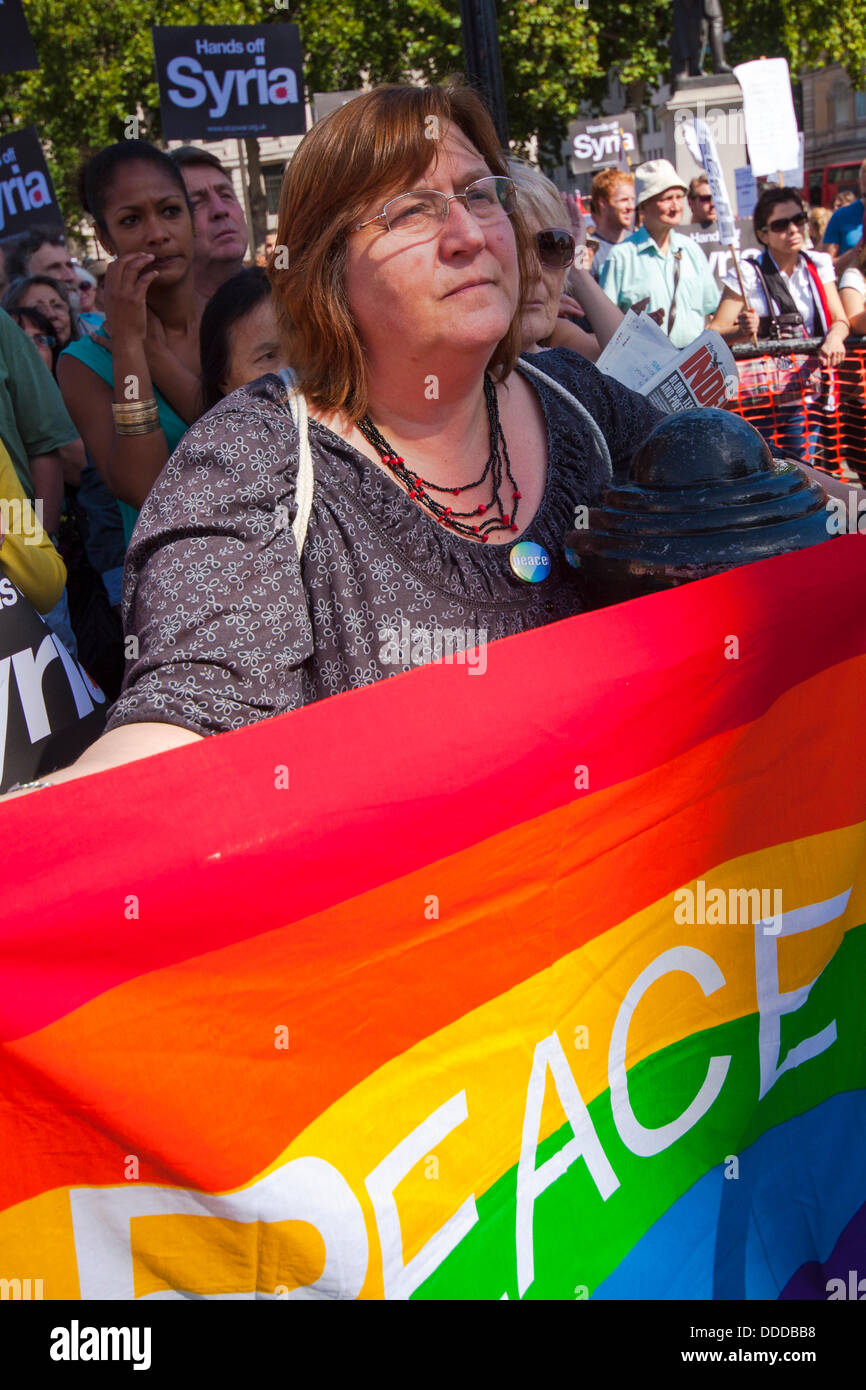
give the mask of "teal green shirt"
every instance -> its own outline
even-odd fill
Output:
[[[109,350],[88,336],[70,344],[64,351],[84,364],[114,389],[113,357]],[[175,450],[188,426],[154,386],[154,394],[158,408],[159,422],[165,436],[170,455]],[[138,510],[118,499],[125,540],[128,544],[139,514]],[[105,328],[100,331],[105,337]]]
[[[0,310],[0,437],[12,460],[16,473],[29,500],[35,500],[34,486],[29,464],[30,458],[48,453],[76,440],[78,436],[55,380],[31,340],[5,311]]]
[[[707,316],[715,313],[720,301],[721,293],[703,251],[689,238],[671,231],[668,255],[663,255],[645,227],[640,229],[624,240],[614,245],[601,268],[599,283],[604,292],[624,312],[634,303],[649,296],[649,311],[662,309],[665,317],[661,327],[665,328],[673,294],[674,278],[674,252],[682,250],[681,268],[676,298],[676,312],[671,341],[677,348],[687,346],[705,329]]]

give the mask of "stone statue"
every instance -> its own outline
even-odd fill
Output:
[[[673,0],[673,32],[671,45],[672,67],[672,79],[674,84],[687,78],[705,75],[701,64],[701,56],[704,45],[708,40],[713,62],[714,75],[732,71],[725,58],[723,39],[723,20],[721,0]]]

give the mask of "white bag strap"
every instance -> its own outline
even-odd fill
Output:
[[[312,505],[314,485],[314,472],[309,437],[309,417],[306,399],[295,387],[294,373],[287,367],[278,372],[286,391],[286,400],[299,436],[299,458],[296,488],[296,516],[292,526],[299,557],[302,555]]]
[[[519,370],[543,382],[573,407],[575,411],[582,416],[590,429],[606,469],[607,481],[612,480],[613,470],[611,456],[603,432],[594,417],[578,399],[555,379],[521,357],[516,365]]]

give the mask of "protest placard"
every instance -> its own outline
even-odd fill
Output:
[[[742,64],[732,70],[742,89],[744,116],[750,165],[755,176],[778,175],[779,171],[796,168],[800,157],[800,144],[792,96],[788,64],[785,58],[764,59]]]
[[[302,134],[306,129],[300,37],[297,25],[282,23],[270,25],[153,27],[152,34],[159,87],[163,137],[167,139],[197,140]]]
[[[105,720],[106,698],[9,578],[0,573],[0,792],[70,763],[101,733]]]
[[[35,69],[40,66],[39,61],[23,10],[21,0],[3,0],[0,4],[0,73],[11,73]]]
[[[634,112],[626,112],[616,115],[572,122],[569,128],[570,156],[569,163],[572,175],[588,172],[593,174],[604,168],[614,166],[627,169],[636,165],[640,161]]]
[[[711,270],[721,289],[723,279],[732,266],[734,249],[740,254],[743,250],[755,247],[757,244],[750,218],[740,218],[735,221],[735,236],[732,244],[723,245],[719,237],[717,223],[701,224],[697,223],[683,224],[676,228],[678,234],[687,236],[699,246],[706,256]]]
[[[31,126],[0,137],[0,241],[21,234],[36,225],[54,228],[63,233],[64,224],[36,128]]]

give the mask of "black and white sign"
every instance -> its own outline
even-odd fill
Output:
[[[0,794],[19,782],[28,781],[69,764],[98,737],[104,726],[107,709],[105,696],[87,675],[7,576],[0,575]]]
[[[21,0],[0,0],[0,73],[10,73],[35,69],[40,66],[34,44],[24,16]]]
[[[0,240],[4,240],[26,231],[34,225],[54,227],[63,232],[63,221],[36,128],[31,126],[0,138]]]
[[[685,224],[676,227],[677,233],[688,237],[697,243],[707,257],[712,272],[721,288],[722,278],[733,266],[730,246],[721,246],[717,224],[711,223],[706,228],[699,224]],[[747,249],[757,246],[751,219],[738,219],[735,223],[737,238],[735,245],[739,255]]]
[[[154,27],[152,33],[160,96],[163,139],[200,140],[300,134],[306,130],[300,35],[296,24],[280,23],[271,25]]]
[[[627,112],[617,115],[573,122],[569,127],[570,167],[572,174],[588,172],[594,173],[606,167],[620,167],[627,171],[630,163],[633,168],[640,162],[634,112]]]

